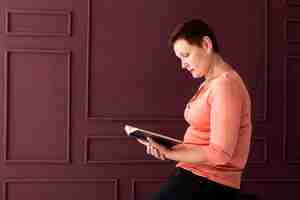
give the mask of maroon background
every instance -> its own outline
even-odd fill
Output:
[[[134,1],[100,0],[77,1],[73,0],[0,0],[0,7],[0,52],[0,91],[2,98],[0,98],[1,153],[0,174],[0,199],[9,200],[29,199],[33,200],[68,199],[142,200],[158,189],[174,167],[174,163],[156,160],[146,155],[143,147],[124,135],[123,124],[129,124],[164,133],[181,139],[187,125],[183,119],[183,110],[188,99],[193,95],[201,80],[193,80],[189,74],[181,70],[177,59],[167,46],[168,36],[174,25],[190,17],[199,17],[204,19],[215,29],[225,60],[232,64],[245,80],[253,99],[253,115],[254,127],[251,154],[242,182],[243,199],[283,199],[288,195],[297,198],[297,190],[300,185],[300,152],[298,147],[300,139],[298,121],[300,110],[298,103],[300,96],[297,92],[300,59],[300,0],[254,0],[229,2],[216,0],[204,1],[176,1],[172,0],[156,1],[138,0]]]

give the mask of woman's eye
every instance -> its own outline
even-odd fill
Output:
[[[187,53],[182,55],[184,56],[182,57],[188,57],[190,55]]]

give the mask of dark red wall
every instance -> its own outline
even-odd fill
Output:
[[[183,110],[188,99],[193,95],[201,80],[193,80],[190,75],[180,69],[180,64],[167,45],[168,36],[174,25],[187,18],[196,17],[204,19],[215,29],[224,59],[233,65],[245,80],[252,97],[254,130],[250,158],[243,177],[242,188],[244,200],[253,197],[264,200],[282,200],[288,195],[297,198],[297,190],[300,185],[300,156],[299,145],[300,138],[298,120],[300,109],[298,102],[300,98],[298,91],[300,70],[300,0],[217,1],[176,1],[172,0],[156,1],[143,0],[129,1],[105,0],[0,0],[0,7],[0,95],[1,156],[0,169],[0,196],[3,200],[38,199],[48,200],[53,199],[73,200],[86,199],[125,200],[129,199],[144,200],[152,192],[156,191],[174,167],[174,163],[156,160],[146,155],[144,147],[126,137],[123,128],[125,123],[164,133],[181,139],[187,126],[183,118]]]

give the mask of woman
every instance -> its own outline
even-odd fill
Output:
[[[215,35],[212,30],[206,23],[199,19],[193,19],[177,26],[170,37],[170,44],[176,55],[180,60],[182,68],[187,70],[192,74],[193,78],[205,77],[205,81],[200,86],[196,93],[187,104],[184,114],[185,119],[189,124],[184,136],[183,143],[169,149],[156,143],[149,138],[147,142],[139,141],[147,147],[147,153],[152,155],[159,159],[167,159],[177,161],[175,172],[170,176],[168,180],[153,197],[154,200],[205,199],[213,200],[216,199],[228,199],[233,200],[237,198],[240,187],[242,173],[248,158],[252,128],[251,119],[251,101],[246,86],[241,78],[231,65],[225,62],[219,53],[219,49]]]

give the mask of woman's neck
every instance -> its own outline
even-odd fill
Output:
[[[232,67],[224,61],[220,55],[215,53],[212,58],[212,61],[208,72],[205,76],[206,81],[209,81],[217,77],[223,73],[228,71],[232,69]]]

